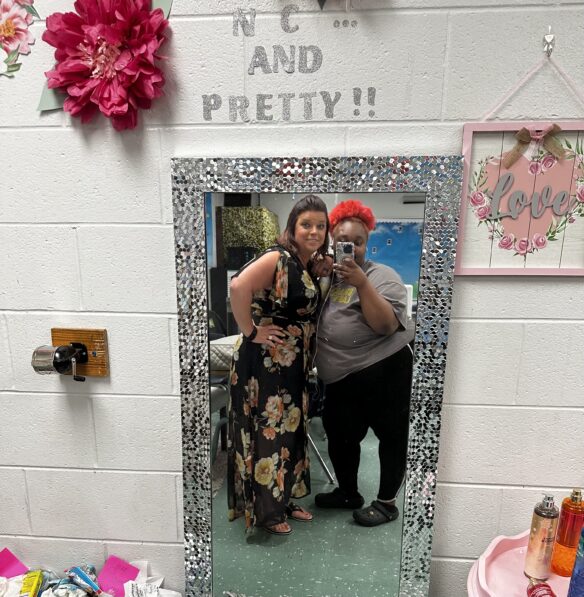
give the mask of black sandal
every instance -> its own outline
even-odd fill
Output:
[[[369,507],[353,511],[353,517],[356,522],[362,526],[371,527],[375,526],[396,520],[399,515],[399,511],[396,506],[384,503],[378,500],[374,500]]]
[[[277,525],[274,525],[270,526],[265,526],[263,527],[266,532],[276,535],[290,535],[293,531],[294,530],[290,527],[288,531],[279,531],[272,527],[276,526]],[[275,523],[278,524],[283,524],[281,523]]]
[[[311,522],[313,519],[313,515],[305,509],[298,505],[291,502],[285,508],[286,515],[296,521],[303,522]],[[296,516],[295,515],[296,512],[303,512],[306,514],[310,515],[310,518],[304,518]]]

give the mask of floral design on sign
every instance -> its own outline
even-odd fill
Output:
[[[151,10],[151,0],[76,0],[75,5],[76,12],[56,13],[47,18],[47,28],[42,39],[56,48],[55,53],[56,64],[54,69],[46,73],[49,89],[59,89],[67,93],[63,109],[86,123],[99,113],[110,119],[116,131],[136,128],[138,109],[151,109],[152,101],[162,95],[165,78],[157,63],[162,58],[158,53],[165,40],[168,23],[161,8]]]
[[[18,61],[19,55],[28,55],[35,40],[33,35],[29,28],[33,21],[33,17],[40,18],[33,4],[34,0],[0,0],[0,46],[6,55],[3,61],[4,67],[0,72],[0,76],[11,78],[14,77],[14,73],[20,70],[22,64]]]
[[[525,155],[521,155],[511,167],[505,168],[502,163],[506,154],[488,157],[480,161],[472,176],[469,187],[468,202],[478,222],[478,226],[487,228],[488,236],[500,250],[512,251],[514,255],[523,256],[540,251],[559,239],[562,232],[579,217],[584,217],[584,145],[580,139],[573,145],[565,138],[562,143],[566,150],[565,157],[559,160],[543,148],[540,143],[532,143]]]

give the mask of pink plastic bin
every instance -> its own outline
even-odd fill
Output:
[[[480,586],[479,582],[478,573],[478,560],[473,563],[467,579],[467,590],[469,597],[488,597],[487,595]]]
[[[510,537],[502,536],[496,537],[473,565],[467,580],[467,589],[469,597],[526,597],[527,593],[528,580],[523,573],[529,534],[529,530],[521,534]],[[558,597],[566,597],[571,579],[552,574],[547,581]]]

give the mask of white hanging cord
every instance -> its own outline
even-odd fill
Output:
[[[525,84],[529,80],[543,67],[547,59],[548,58],[544,58],[536,64],[536,66],[529,70],[517,84],[509,91],[503,97],[492,110],[489,111],[486,115],[482,117],[481,122],[491,119],[500,109],[503,105],[507,103]]]
[[[578,99],[584,107],[584,95],[578,88],[575,82],[555,60],[551,55],[549,58],[550,65],[551,64],[562,78],[567,85]]]
[[[548,32],[543,39],[543,43],[545,55],[539,62],[522,77],[520,81],[511,88],[497,104],[494,108],[489,111],[486,115],[482,117],[481,122],[489,120],[536,74],[548,63],[554,70],[566,84],[578,99],[580,103],[584,106],[584,95],[578,88],[575,82],[556,61],[552,57],[552,53],[555,43],[555,37],[551,32],[551,27],[549,27]]]

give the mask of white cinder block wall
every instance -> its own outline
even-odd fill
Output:
[[[283,1],[174,0],[166,96],[134,132],[116,134],[104,120],[85,127],[60,112],[39,116],[35,108],[52,52],[40,39],[14,80],[0,80],[0,143],[3,149],[0,212],[0,496],[0,546],[8,546],[30,563],[63,567],[86,559],[100,564],[108,554],[149,559],[171,588],[182,587],[180,423],[170,168],[171,156],[440,154],[460,152],[463,121],[480,119],[541,56],[540,39],[551,23],[558,39],[555,56],[581,87],[584,83],[584,9],[579,2],[532,0],[353,0],[353,11],[347,16],[340,0],[329,0],[322,15],[315,0],[298,0],[297,34],[283,34],[278,25]],[[584,283],[565,278],[457,278],[456,283],[445,400],[431,597],[462,597],[469,566],[496,533],[515,533],[528,527],[531,507],[544,487],[564,495],[573,484],[583,484],[584,426],[582,356],[584,341]],[[33,348],[49,341],[51,326],[107,327],[111,352],[111,378],[80,383],[35,374],[29,365]],[[229,123],[228,110],[217,111],[211,123],[202,119],[202,94],[243,95],[269,93],[342,90],[334,120],[325,118],[323,106],[315,101],[313,122],[304,122],[302,108],[293,103],[291,122],[283,122],[277,108],[272,122]],[[583,109],[549,69],[544,69],[500,111],[499,118],[581,118]],[[247,68],[255,44],[320,44],[324,65],[315,74],[248,75]],[[376,86],[375,118],[365,121],[353,116],[353,86]],[[257,8],[256,38],[232,36],[232,13],[237,6]],[[36,2],[40,13],[71,7],[69,0],[47,3]],[[357,27],[334,28],[334,19],[357,20]],[[43,22],[32,28],[39,39]]]

